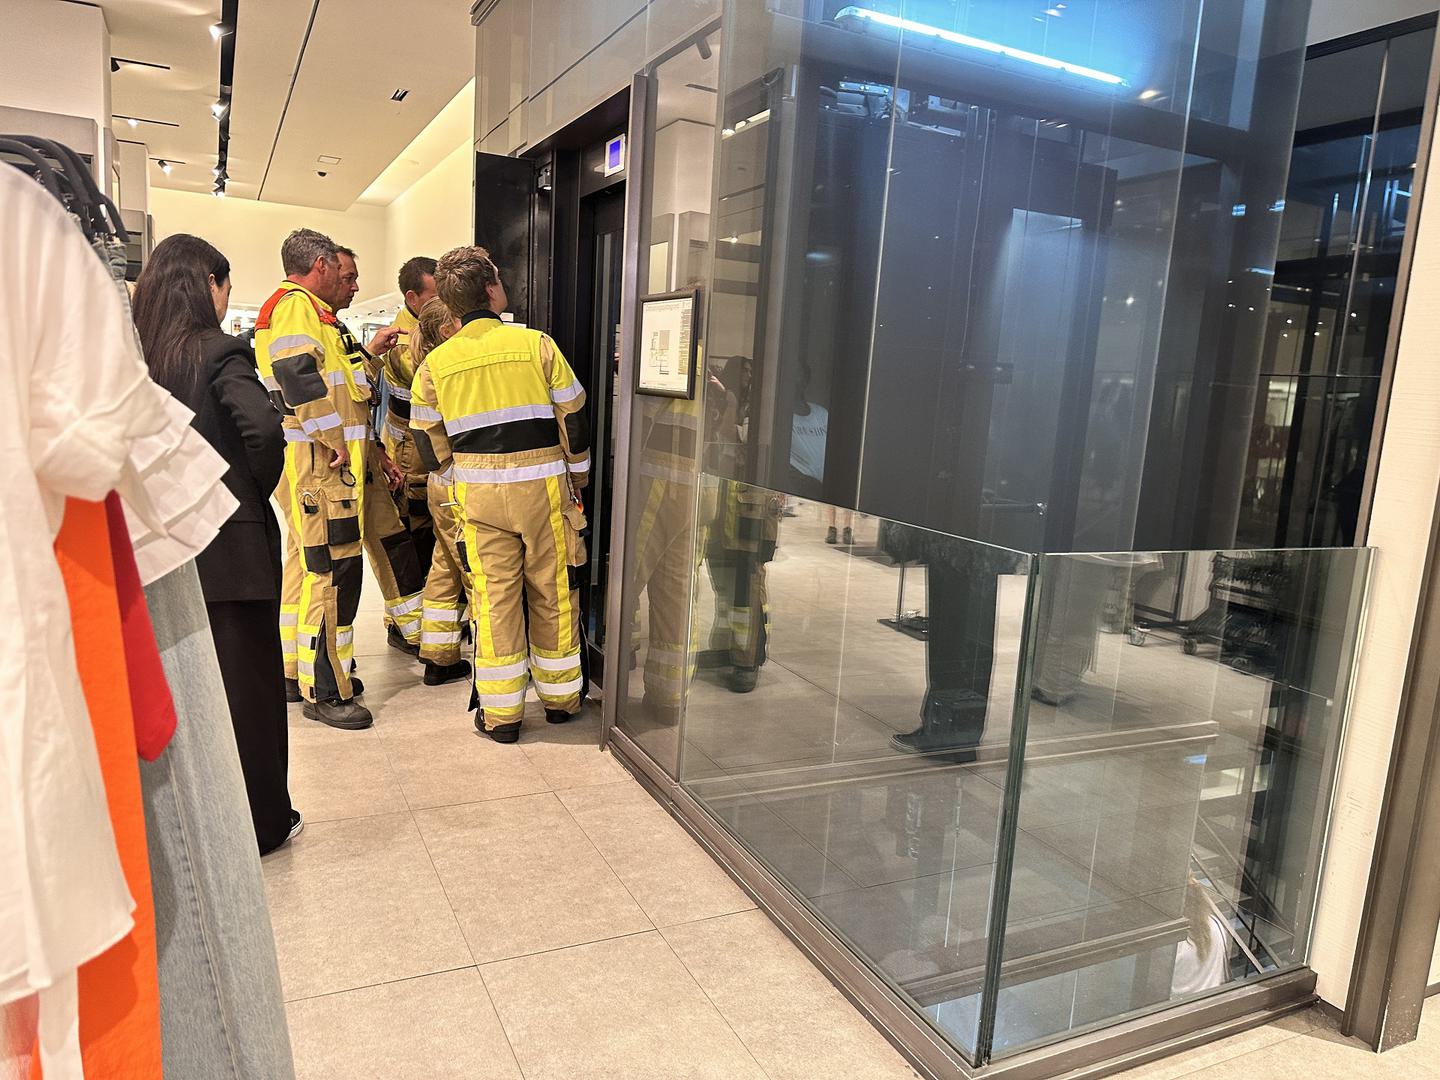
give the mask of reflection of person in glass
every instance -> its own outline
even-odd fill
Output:
[[[810,400],[810,367],[808,361],[801,364],[793,405],[790,453],[790,491],[803,498],[821,498],[828,434],[829,413],[827,408]]]
[[[700,428],[700,397],[693,399],[645,398],[640,406],[640,447],[636,480],[632,496],[638,515],[631,557],[631,588],[636,599],[633,630],[634,652],[645,646],[643,711],[653,726],[673,727],[691,672],[687,654],[689,595],[692,572],[698,568],[695,549],[696,451]],[[642,626],[640,596],[644,594],[648,617]],[[701,520],[714,515],[701,507]]]
[[[1015,572],[1014,556],[1001,550],[895,522],[883,522],[878,546],[899,563],[922,563],[926,567],[928,628],[926,650],[927,689],[920,710],[921,727],[892,737],[892,747],[907,753],[943,753],[950,761],[973,761],[984,731],[995,653],[994,636],[999,576]]]
[[[745,450],[749,427],[752,362],[748,357],[730,357],[718,376],[719,387],[710,387],[719,407],[712,411],[707,452],[712,460],[706,464],[721,476],[716,518],[709,531],[705,557],[715,599],[715,614],[710,633],[707,666],[729,664],[729,689],[740,694],[753,690],[767,655],[769,615],[766,593],[766,564],[774,559],[781,510],[780,495],[727,477],[745,476]]]

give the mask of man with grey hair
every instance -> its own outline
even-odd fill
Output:
[[[285,474],[275,494],[285,517],[288,536],[280,630],[293,697],[304,701],[304,715],[337,728],[360,729],[374,723],[369,711],[353,699],[364,690],[353,677],[354,625],[362,582],[362,535],[364,483],[369,447],[369,386],[350,362],[335,309],[350,299],[335,241],[311,229],[293,231],[282,244],[281,259],[287,277],[262,308],[256,323],[255,347],[260,373],[280,413],[286,441]]]

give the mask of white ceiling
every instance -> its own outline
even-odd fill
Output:
[[[228,163],[230,196],[341,210],[355,202],[474,75],[474,37],[465,0],[240,0]],[[219,48],[208,29],[220,16],[220,0],[99,0],[111,32],[112,55],[170,65],[169,72],[125,65],[112,78],[114,113],[179,123],[179,127],[116,124],[116,137],[146,141],[151,156],[180,162],[167,177],[152,163],[151,182],[156,186],[203,192],[212,189],[218,130],[209,110],[218,88]],[[402,103],[389,100],[397,88],[411,91]],[[320,164],[321,155],[341,158],[339,164]]]

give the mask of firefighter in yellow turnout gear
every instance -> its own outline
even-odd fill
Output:
[[[380,443],[371,438],[364,479],[363,545],[383,597],[387,644],[412,655],[419,654],[421,611],[425,570],[391,492],[402,484],[404,480]],[[398,339],[399,329],[393,326],[377,334],[369,350],[362,348],[343,323],[338,325],[356,383],[365,386],[373,402],[370,374],[378,368],[377,356],[387,354]],[[339,250],[342,282],[346,295],[336,312],[345,309],[358,291],[358,269],[353,251],[342,246]]]
[[[436,460],[452,456],[455,499],[464,518],[463,558],[468,577],[476,655],[474,705],[480,708],[475,725],[498,742],[518,741],[527,683],[531,675],[550,722],[562,722],[579,712],[582,685],[579,613],[571,583],[572,567],[583,563],[582,518],[575,494],[589,479],[589,434],[584,416],[585,395],[566,360],[546,334],[503,324],[499,316],[508,302],[496,267],[482,247],[455,248],[439,261],[435,275],[440,298],[461,317],[462,328],[430,353],[413,386],[411,426],[428,440]]]
[[[369,443],[368,389],[356,381],[334,310],[346,297],[340,278],[338,247],[329,238],[309,230],[299,230],[286,238],[281,251],[286,277],[258,314],[255,344],[260,373],[281,414],[286,442],[285,472],[276,494],[288,528],[289,577],[299,585],[296,602],[282,607],[281,634],[294,642],[294,666],[306,716],[340,728],[366,728],[373,722],[369,711],[353,700],[354,621],[362,583],[361,550],[365,474]]]
[[[425,684],[436,685],[471,675],[471,665],[462,659],[462,611],[468,588],[463,568],[464,522],[453,493],[453,462],[444,439],[431,440],[425,433],[416,431],[410,438],[426,471],[428,510],[434,525],[435,545],[425,585],[420,656],[425,666]],[[424,304],[410,338],[412,358],[419,370],[424,368],[426,357],[435,346],[448,339],[461,325],[437,295]],[[447,456],[442,460],[436,457],[435,442],[440,443]]]
[[[416,336],[419,315],[427,302],[436,297],[434,274],[436,263],[433,258],[418,256],[406,261],[399,269],[397,283],[404,302],[393,323],[400,333],[396,345],[382,356],[373,359],[370,372],[372,382],[384,386],[389,401],[379,433],[387,454],[404,477],[400,498],[400,515],[414,543],[420,566],[430,567],[436,539],[428,497],[428,478],[431,471],[421,459],[415,440],[409,429],[411,390],[419,360]]]

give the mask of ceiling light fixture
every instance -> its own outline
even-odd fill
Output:
[[[214,119],[218,121],[223,118],[228,107],[228,103],[224,99],[219,99],[211,105],[210,110]]]
[[[1117,75],[984,39],[866,8],[853,6],[842,9],[835,19],[850,16],[909,33],[934,38],[938,40],[1089,79],[1109,85],[1126,85],[1125,80]]]
[[[162,172],[168,175],[172,173],[173,167],[169,161],[161,159],[157,162],[159,167]]]
[[[1139,100],[1146,101],[1152,100],[1161,96],[1162,91],[1155,88],[1150,88],[1143,91],[1138,95]]]
[[[211,38],[217,41],[227,34],[231,32],[230,28],[222,21],[213,24],[209,27],[209,31]]]
[[[126,121],[130,127],[134,128],[138,127],[139,121],[135,118],[131,117],[127,117]]]

